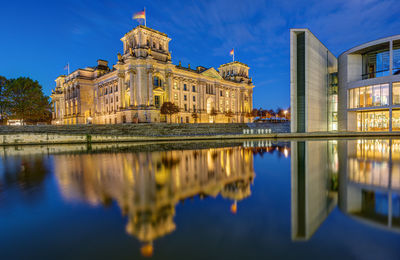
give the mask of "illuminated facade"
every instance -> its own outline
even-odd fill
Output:
[[[307,29],[291,29],[291,99],[292,115],[291,132],[340,131],[383,131],[400,131],[400,35],[384,38],[355,47],[343,53],[336,59],[328,49]]]
[[[198,196],[202,198],[209,196],[214,197],[219,195],[226,199],[230,200],[231,207],[226,209],[235,214],[238,207],[237,203],[251,195],[250,187],[255,176],[253,166],[253,152],[252,148],[234,147],[193,150],[179,150],[160,152],[138,153],[111,153],[64,155],[55,155],[54,159],[57,179],[65,199],[69,201],[83,200],[93,205],[107,205],[112,201],[116,201],[123,214],[129,218],[126,227],[127,233],[139,239],[143,243],[142,254],[151,254],[153,249],[153,241],[174,231],[176,226],[173,220],[175,213],[175,208],[179,202]]]
[[[121,38],[123,45],[123,54],[118,54],[118,62],[110,69],[107,61],[99,60],[97,66],[77,70],[66,76],[61,76],[56,79],[56,86],[51,96],[53,104],[53,124],[111,124],[139,122],[159,122],[166,121],[166,117],[160,114],[160,108],[164,102],[171,102],[179,106],[180,112],[172,116],[172,121],[176,123],[211,122],[245,122],[245,115],[252,110],[252,103],[253,85],[249,73],[249,68],[246,64],[236,61],[221,65],[218,70],[199,66],[195,68],[187,67],[172,64],[169,46],[170,38],[165,34],[147,27],[139,25]]]
[[[339,99],[341,102],[339,112],[339,130],[358,131],[400,131],[400,35],[381,39],[360,45],[345,52],[339,56]]]

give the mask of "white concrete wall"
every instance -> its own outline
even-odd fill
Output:
[[[296,33],[301,32],[305,32],[305,92],[306,98],[305,103],[305,126],[306,132],[328,131],[328,98],[327,94],[328,84],[328,74],[337,71],[337,58],[307,29],[291,29],[291,63],[291,93],[292,123],[291,132],[297,132],[297,120],[296,116],[297,100],[297,91],[296,76],[297,66],[296,53],[297,55]]]

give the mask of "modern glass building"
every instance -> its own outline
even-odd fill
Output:
[[[400,131],[400,35],[398,35],[369,42],[353,48],[340,55],[338,59],[339,95],[339,112],[338,116],[339,120],[339,130],[346,131]]]
[[[291,29],[291,86],[292,132],[338,131],[400,131],[400,35],[380,39],[357,46],[343,53],[336,59],[330,51],[307,29]]]

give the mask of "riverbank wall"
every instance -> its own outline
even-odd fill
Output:
[[[0,145],[5,146],[13,145],[52,144],[114,143],[123,142],[167,142],[182,141],[225,140],[278,139],[284,140],[297,139],[307,139],[362,138],[373,138],[400,137],[400,132],[324,132],[302,133],[289,133],[290,124],[287,121],[282,123],[254,124],[162,124],[96,125],[47,126],[0,126]]]

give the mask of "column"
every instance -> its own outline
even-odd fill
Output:
[[[168,82],[167,86],[165,90],[167,94],[167,98],[166,101],[173,102],[174,102],[172,95],[173,82],[172,81],[172,74],[173,73],[169,72],[166,74],[167,80],[166,84]]]
[[[238,116],[237,119],[238,123],[240,120],[240,105],[239,96],[240,94],[239,89],[236,89],[235,94],[236,101],[235,110],[235,114],[236,112]]]
[[[141,89],[143,86],[140,81],[141,81],[142,72],[142,68],[140,67],[137,68],[136,85],[136,96],[137,106],[139,106],[143,105],[141,94]]]
[[[118,86],[120,93],[119,105],[121,108],[121,109],[125,107],[125,103],[124,99],[125,95],[125,81],[124,83],[125,74],[123,72],[119,72],[121,73],[118,73]]]
[[[153,100],[153,82],[152,78],[153,70],[151,67],[149,70],[148,68],[148,83],[147,81],[148,89],[148,97],[147,102],[148,106],[152,106],[154,105]]]
[[[180,78],[178,83],[179,89],[179,108],[182,108],[183,94],[183,82]]]
[[[215,84],[216,98],[216,111],[219,112],[220,108],[220,102],[219,104],[220,100],[220,90],[218,86],[216,85]]]
[[[76,86],[77,96],[77,114],[81,114],[81,106],[80,91],[80,86],[78,85]]]
[[[130,82],[130,106],[134,106],[135,104],[135,98],[134,81],[134,73],[135,73],[133,69],[131,69],[129,70]]]

